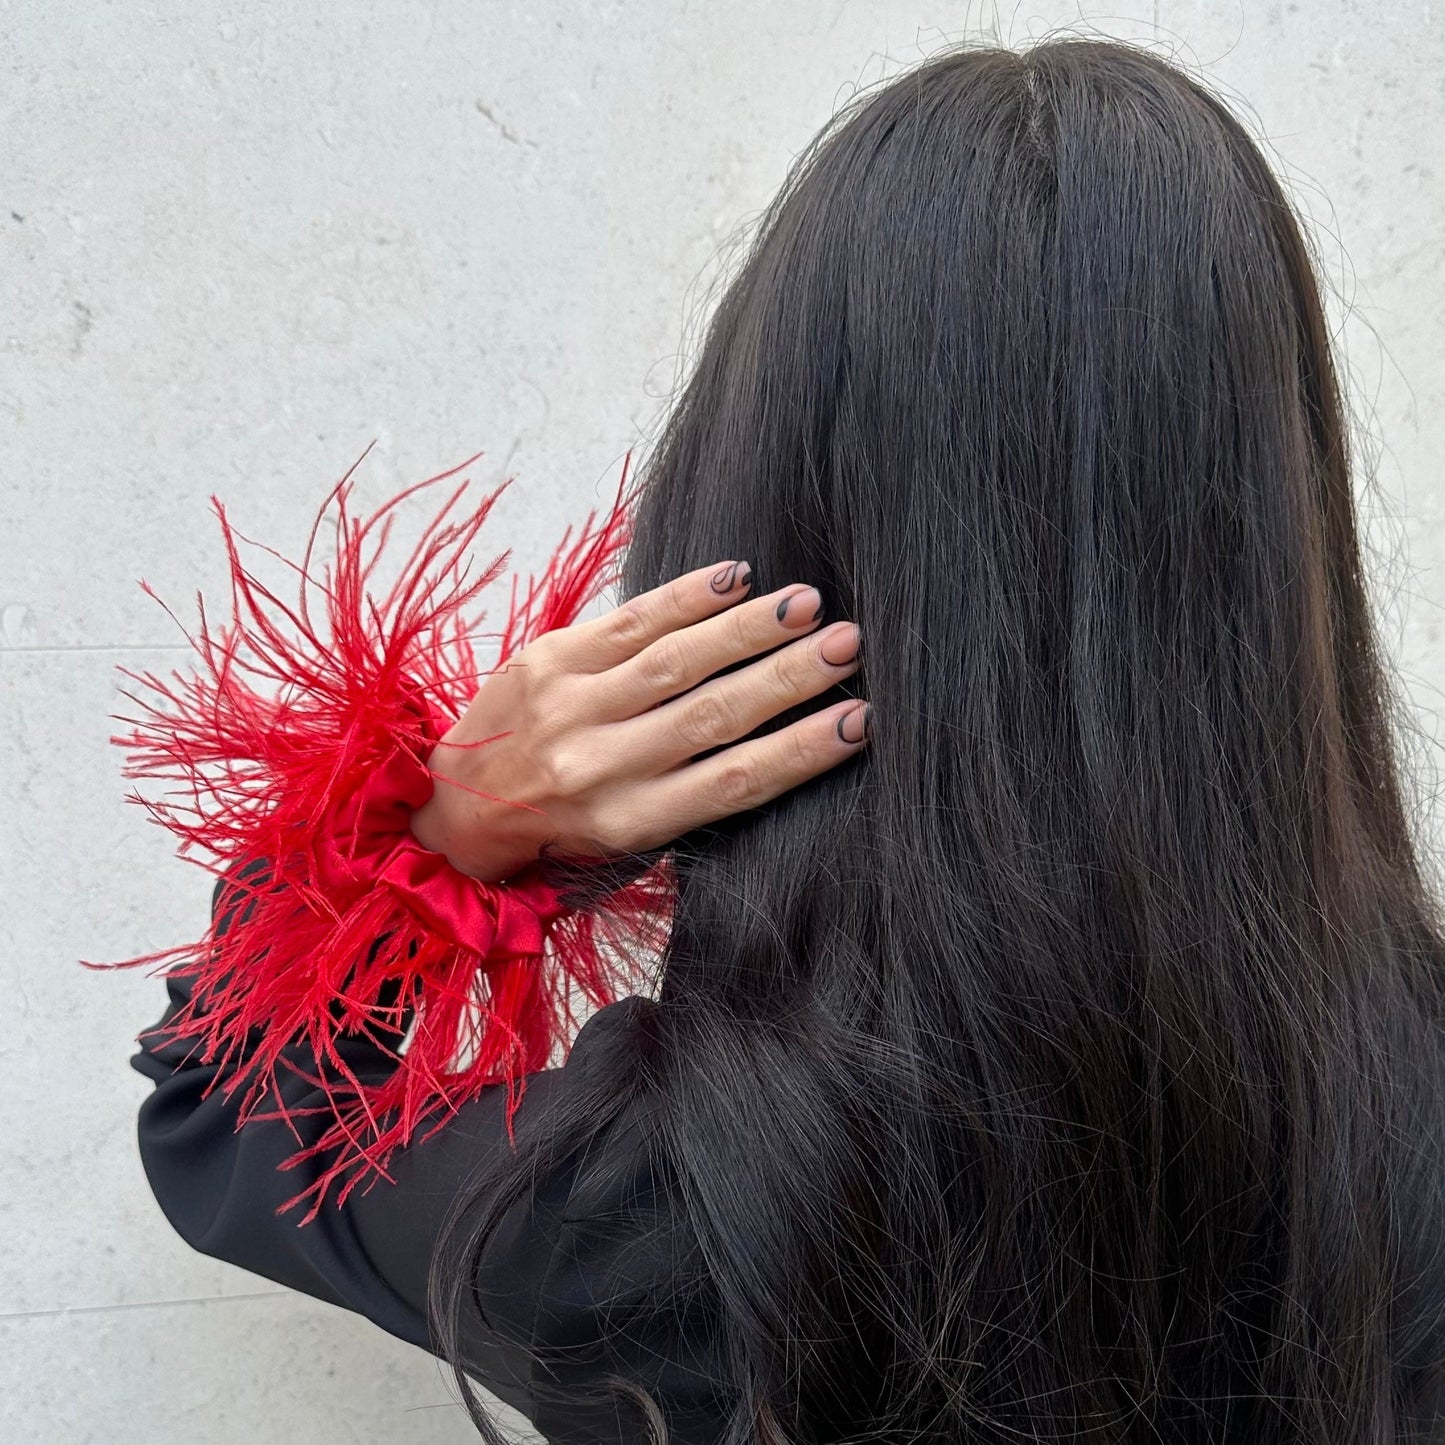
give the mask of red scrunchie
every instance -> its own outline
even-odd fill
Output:
[[[547,1067],[588,1012],[638,988],[671,908],[671,877],[664,863],[585,912],[568,912],[534,864],[501,885],[467,877],[413,837],[409,817],[435,786],[424,762],[453,717],[465,711],[482,676],[470,643],[481,622],[464,611],[501,572],[507,552],[469,581],[471,545],[506,482],[459,522],[448,517],[466,487],[455,490],[425,529],[388,593],[376,598],[369,589],[397,504],[452,471],[399,493],[364,521],[347,515],[348,479],[335,488],[317,516],[312,542],[332,501],[338,504],[335,559],[318,579],[305,549],[297,601],[283,603],[242,564],[234,530],[214,497],[230,562],[232,618],[219,627],[204,612],[192,643],[200,662],[189,677],[120,671],[153,693],[133,731],[111,739],[127,749],[126,775],[176,784],[161,802],[130,795],[179,839],[182,857],[195,848],[219,860],[244,904],[192,943],[97,968],[175,961],[170,973],[195,979],[190,1000],[163,1029],[171,1039],[193,1039],[228,1096],[245,1085],[239,1121],[289,1116],[275,1086],[280,1069],[303,1074],[321,1090],[333,1119],[317,1142],[286,1159],[284,1169],[324,1152],[331,1163],[283,1211],[310,1196],[314,1218],[333,1181],[344,1179],[337,1203],[363,1178],[375,1183],[393,1149],[410,1141],[423,1119],[445,1118],[491,1083],[507,1082],[509,1131],[526,1074]],[[609,515],[566,533],[542,576],[513,591],[495,667],[543,632],[570,624],[615,576],[613,566],[631,532],[626,463]],[[353,1067],[358,1039],[369,1037],[396,1065],[381,1083],[363,1083]]]
[[[557,889],[542,879],[537,865],[528,866],[501,885],[478,880],[454,868],[444,854],[425,848],[410,830],[410,814],[430,799],[436,783],[427,767],[407,750],[399,748],[331,809],[315,836],[314,857],[318,886],[338,898],[352,896],[359,890],[383,886],[430,931],[456,945],[497,960],[540,955],[549,926],[565,914]],[[423,731],[433,742],[445,729],[428,709]]]

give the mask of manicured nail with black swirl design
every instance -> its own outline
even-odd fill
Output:
[[[710,589],[720,596],[750,585],[752,578],[751,569],[745,561],[736,561],[724,565],[710,580]]]
[[[822,612],[822,598],[815,587],[804,587],[799,590],[789,594],[778,603],[775,612],[778,622],[786,627],[796,628],[808,625],[818,620]]]
[[[835,730],[840,741],[852,745],[861,744],[868,739],[868,724],[871,712],[871,704],[866,703],[840,716],[835,726]]]

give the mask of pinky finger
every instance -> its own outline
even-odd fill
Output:
[[[653,785],[654,816],[670,820],[672,836],[764,804],[857,753],[868,738],[869,704],[855,698],[818,711],[774,733],[729,747],[699,762],[687,764],[662,776]]]

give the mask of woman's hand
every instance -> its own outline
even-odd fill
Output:
[[[792,584],[764,597],[743,601],[752,577],[744,562],[727,562],[692,571],[595,620],[544,633],[485,681],[461,719],[445,733],[428,760],[437,780],[433,797],[412,815],[412,832],[425,848],[444,853],[457,869],[487,882],[503,881],[540,856],[543,845],[571,854],[608,858],[658,848],[695,827],[764,803],[854,754],[865,740],[866,703],[849,698],[764,737],[742,742],[695,762],[695,755],[735,742],[774,716],[831,687],[858,669],[858,628],[844,621],[813,632],[822,610],[818,592],[805,584]],[[718,679],[713,673],[763,651],[769,655]]]

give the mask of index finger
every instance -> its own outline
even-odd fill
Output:
[[[569,672],[596,673],[619,665],[671,631],[686,627],[724,610],[746,596],[753,578],[747,561],[730,560],[695,569],[637,597],[594,620],[573,625],[553,634],[553,651],[558,664]]]

